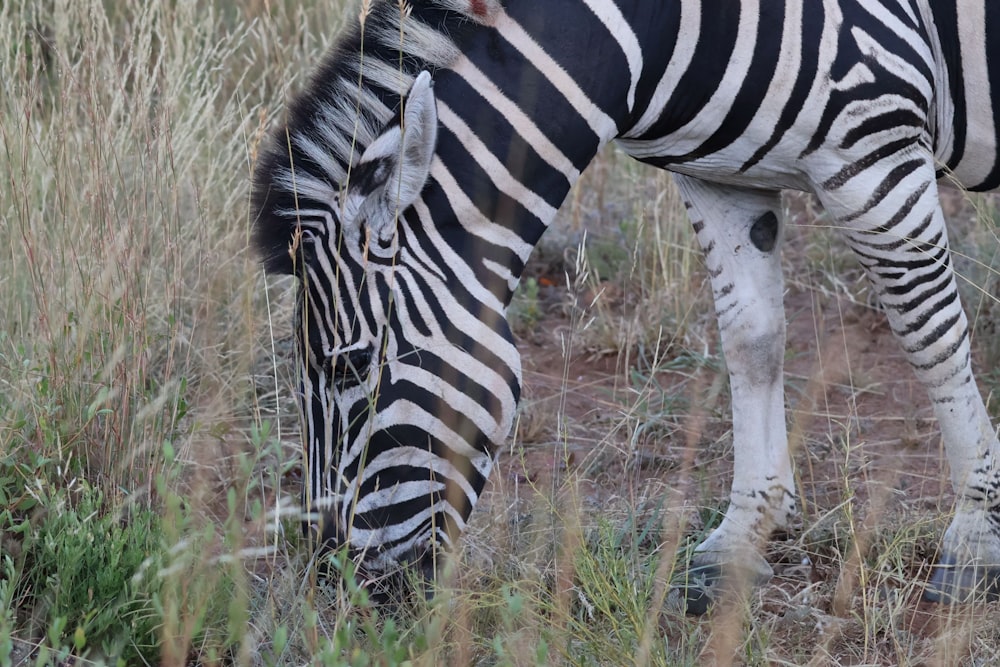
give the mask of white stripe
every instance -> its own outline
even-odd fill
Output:
[[[934,136],[935,161],[938,167],[944,166],[954,153],[954,106],[946,62],[942,49],[941,38],[931,9],[927,3],[920,3],[918,7],[921,19],[927,28],[928,41],[933,55],[932,70],[936,87],[934,105],[929,115]]]
[[[492,244],[509,249],[517,255],[525,263],[533,249],[532,245],[526,242],[514,231],[485,217],[461,188],[444,163],[435,155],[431,168],[431,174],[444,190],[457,219],[466,231]]]
[[[421,291],[411,288],[411,297],[419,310],[419,314],[430,331],[430,336],[423,336],[416,328],[411,326],[406,339],[414,348],[427,350],[445,359],[455,359],[456,354],[461,355],[461,369],[500,399],[509,392],[505,377],[494,368],[469,354],[454,347],[443,333],[441,325],[425,298],[435,299],[440,309],[448,315],[445,325],[462,332],[488,349],[516,374],[520,367],[519,353],[515,347],[490,326],[471,314],[451,293],[443,289],[433,290],[432,294],[426,295]],[[398,353],[393,335],[389,335],[391,344],[386,348],[386,359],[393,360]],[[401,298],[395,301],[401,317],[410,315],[406,312],[407,301]],[[505,414],[500,416],[503,422],[514,419],[512,414]],[[484,433],[488,424],[482,423]],[[436,378],[445,384],[441,378]]]
[[[379,490],[359,498],[354,508],[355,513],[360,514],[387,507],[397,503],[401,503],[424,497],[433,492],[442,492],[445,488],[444,482],[428,480],[399,482],[388,488]],[[456,471],[451,471],[454,479],[458,480],[463,477]],[[395,448],[392,453],[396,453],[405,448]],[[426,467],[425,461],[418,461],[419,465]],[[423,457],[427,457],[426,450]],[[369,468],[365,468],[368,474]],[[425,505],[430,506],[429,502]]]
[[[517,104],[504,95],[494,83],[466,57],[463,56],[452,65],[452,70],[459,75],[495,109],[511,123],[516,130],[534,149],[545,162],[564,175],[571,184],[579,178],[580,173],[569,158],[559,150]]]
[[[410,555],[414,547],[422,546],[421,541],[431,534],[419,534],[415,539],[406,541],[387,552],[376,548],[396,541],[411,533],[422,523],[431,519],[434,514],[442,512],[448,514],[454,521],[460,533],[466,529],[466,522],[451,504],[441,500],[433,506],[410,517],[406,521],[370,530],[365,530],[358,526],[350,526],[349,541],[354,548],[369,551],[365,553],[365,568],[376,571],[394,569],[399,565],[400,561]],[[438,524],[435,539],[443,541],[450,540]]]
[[[476,278],[475,273],[465,258],[458,254],[452,246],[444,240],[428,208],[421,198],[413,206],[422,224],[424,233],[443,260],[449,272],[457,278],[479,303],[495,312],[500,313],[504,312],[504,306],[496,296],[482,285]]]
[[[428,487],[432,485],[430,477],[432,471],[442,477],[453,481],[468,497],[475,498],[477,494],[470,484],[468,478],[462,474],[452,461],[436,456],[428,450],[426,441],[419,443],[405,443],[381,453],[374,459],[368,462],[364,470],[364,481],[374,477],[384,470],[405,465],[428,470],[427,479],[417,483]],[[384,488],[368,497],[381,496],[379,500],[360,500],[356,511],[363,511],[374,506],[384,505],[400,501],[400,496],[391,492],[389,488]],[[402,483],[390,488],[399,489]],[[422,493],[428,493],[430,489],[426,488]],[[415,495],[422,495],[419,491]],[[487,454],[479,455],[488,457]]]
[[[990,92],[988,88],[989,77],[987,59],[984,47],[986,41],[985,2],[978,0],[974,2],[963,2],[958,13],[958,34],[960,38],[962,65],[966,104],[966,150],[956,172],[965,186],[974,186],[983,182],[991,172],[996,159],[997,143]],[[969,142],[976,142],[970,147]]]
[[[419,387],[423,387],[431,391],[459,413],[467,416],[482,433],[489,435],[496,435],[499,427],[495,417],[484,407],[472,398],[441,378],[418,366],[401,363],[393,366],[392,381],[407,380]],[[469,370],[472,379],[482,383],[490,390],[500,388],[510,397],[508,386],[501,376],[494,374],[488,379],[478,371]],[[449,362],[460,368],[465,368],[465,359],[458,359],[459,354],[467,358],[468,353],[458,353],[450,350],[441,355]],[[434,315],[430,312],[423,312],[422,316],[425,321]],[[503,398],[498,396],[498,401],[503,403]],[[506,437],[505,433],[499,437]]]
[[[332,294],[328,294],[327,290],[314,287],[305,290],[307,307],[303,312],[318,323],[317,327],[320,338],[320,348],[325,352],[332,351],[335,342],[327,336],[335,331],[334,320],[337,316],[335,308],[331,308],[329,299],[335,296]],[[310,266],[306,271],[308,287],[316,286],[320,287],[324,285],[315,269]],[[315,341],[307,341],[311,347],[315,347]],[[324,253],[318,253],[319,257]]]
[[[362,75],[368,85],[376,85],[403,97],[410,88],[414,81],[414,76],[401,69],[398,63],[391,63],[372,58],[364,58],[354,61],[350,61],[354,71]]]
[[[901,20],[888,8],[882,3],[859,3],[858,7],[874,18],[892,33],[909,43],[918,54],[925,51],[927,45],[924,36],[916,32],[913,26]],[[905,3],[900,3],[902,9],[908,13],[912,21],[916,20]]]
[[[324,203],[332,206],[332,202],[336,201],[338,190],[334,188],[326,181],[296,167],[292,169],[281,168],[277,170],[272,179],[276,187],[283,188],[293,194],[297,202],[312,199],[320,203]],[[293,209],[284,209],[276,212],[291,217],[296,217],[300,214]]]
[[[389,14],[374,26],[371,37],[391,49],[411,55],[417,55],[422,59],[436,66],[444,66],[455,59],[458,53],[458,48],[451,39],[428,24],[417,20],[411,20],[400,15],[399,6],[388,5]]]
[[[491,271],[506,282],[510,291],[513,292],[517,287],[520,281],[519,277],[514,276],[509,266],[500,264],[489,259],[483,259],[482,262],[485,268]]]
[[[606,28],[617,41],[628,63],[630,72],[630,86],[627,96],[627,104],[630,112],[634,110],[636,89],[643,69],[642,49],[636,35],[616,4],[607,0],[583,0],[588,7],[604,24]]]
[[[407,266],[416,271],[419,269],[421,275],[433,276],[443,282],[447,279],[442,270],[429,256],[421,244],[420,237],[415,233],[405,217],[400,219],[399,225],[403,225],[406,236],[408,242],[400,248],[400,263]]]
[[[467,124],[444,103],[439,101],[437,105],[439,118],[443,125],[453,132],[469,153],[476,160],[499,190],[519,203],[547,226],[555,216],[557,210],[514,177],[504,165],[479,138]]]
[[[542,73],[569,103],[571,107],[581,114],[593,132],[605,142],[617,135],[617,123],[594,103],[575,81],[517,22],[504,12],[498,18],[496,26],[502,36],[524,56],[538,71]]]
[[[489,456],[471,446],[462,435],[457,433],[447,424],[435,415],[428,412],[421,407],[404,398],[399,398],[373,415],[371,419],[372,433],[385,430],[400,425],[411,425],[437,439],[456,456],[471,460],[478,457]],[[354,459],[367,449],[368,442],[356,442],[352,448],[350,459]],[[422,445],[426,446],[426,442],[400,444]],[[366,470],[359,479],[363,479],[367,474]]]
[[[714,132],[729,113],[750,67],[756,44],[760,10],[758,0],[742,0],[737,38],[726,70],[718,87],[701,112],[697,114],[685,125],[669,135],[655,140],[639,142],[622,141],[622,145],[629,154],[638,158],[668,155],[682,155],[698,148],[706,138]]]
[[[701,12],[701,0],[685,0],[680,3],[681,13],[675,48],[665,71],[645,111],[635,125],[624,133],[622,137],[632,137],[644,134],[659,119],[677,84],[690,65],[700,34]]]
[[[750,124],[743,134],[733,142],[732,147],[736,149],[741,161],[755,154],[765,141],[769,139],[774,131],[776,123],[785,109],[793,92],[801,67],[802,39],[803,35],[801,30],[803,9],[802,3],[793,2],[786,4],[781,44],[775,73],[762,100]],[[796,155],[801,149],[799,137],[793,132],[786,132],[772,149],[772,155],[780,155],[782,142],[792,141]],[[815,79],[815,71],[805,73]],[[807,114],[799,114],[798,123]]]
[[[348,155],[353,144],[349,138],[331,128],[320,129],[323,141],[318,141],[301,132],[294,134],[294,142],[297,148],[307,157],[317,164],[324,175],[334,182],[340,182],[345,178],[346,172],[339,162],[335,159],[333,155],[341,156]],[[313,188],[319,196],[313,196],[321,201],[328,201],[335,192],[327,183],[313,177],[314,181]],[[299,188],[299,195],[306,194]]]

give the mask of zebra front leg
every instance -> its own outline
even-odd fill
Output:
[[[729,506],[720,525],[695,549],[695,555],[683,583],[678,586],[685,596],[687,613],[702,614],[720,591],[757,585],[767,580],[773,572],[761,554],[761,548],[775,529],[786,527],[797,511],[791,462],[788,450],[783,388],[783,361],[785,350],[785,323],[780,255],[783,227],[779,193],[720,186],[686,177],[676,177],[710,272],[723,350],[730,379],[733,417],[734,471]]]
[[[935,601],[961,602],[981,593],[995,599],[1000,591],[1000,471],[997,463],[1000,446],[971,371],[967,320],[960,303],[930,155],[916,168],[913,154],[906,154],[889,164],[880,165],[844,182],[833,176],[819,193],[830,213],[843,223],[847,239],[864,266],[893,331],[920,380],[928,392],[941,430],[956,495],[955,517],[944,535],[941,554],[924,598]],[[885,183],[895,183],[890,191]]]

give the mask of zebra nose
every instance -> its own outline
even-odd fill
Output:
[[[366,379],[368,375],[374,347],[370,346],[347,351],[336,355],[334,361],[332,371],[332,378],[337,387],[341,390],[356,386]]]

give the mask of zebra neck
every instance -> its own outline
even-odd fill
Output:
[[[437,235],[456,251],[447,259],[447,250],[440,253],[448,271],[460,265],[464,280],[474,279],[506,306],[517,285],[528,257],[575,183],[603,145],[618,135],[620,128],[627,126],[638,102],[651,95],[652,80],[640,85],[641,59],[626,64],[627,76],[609,77],[603,66],[594,64],[593,49],[597,47],[617,59],[616,51],[628,59],[639,46],[639,38],[622,12],[633,10],[610,2],[591,2],[593,11],[581,11],[577,2],[549,0],[543,5],[532,2],[507,2],[491,23],[454,35],[457,54],[452,62],[434,73],[439,129],[436,157],[418,216],[429,236]],[[643,21],[652,22],[653,11],[636,10]],[[572,15],[572,22],[560,19]]]

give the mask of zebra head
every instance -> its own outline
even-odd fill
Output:
[[[310,525],[326,546],[344,547],[371,574],[416,561],[423,570],[430,571],[437,546],[448,546],[461,531],[492,467],[492,451],[510,430],[518,386],[519,365],[508,362],[506,374],[489,368],[489,359],[471,372],[455,359],[495,337],[509,343],[511,336],[504,315],[491,311],[485,315],[448,297],[452,277],[427,260],[428,244],[418,212],[435,153],[438,119],[431,77],[425,70],[416,76],[398,111],[351,163],[342,182],[332,185],[321,176],[333,172],[308,152],[308,130],[292,122],[273,135],[256,168],[256,240],[269,270],[294,274],[299,280],[295,326],[305,464],[304,506],[312,510]]]

